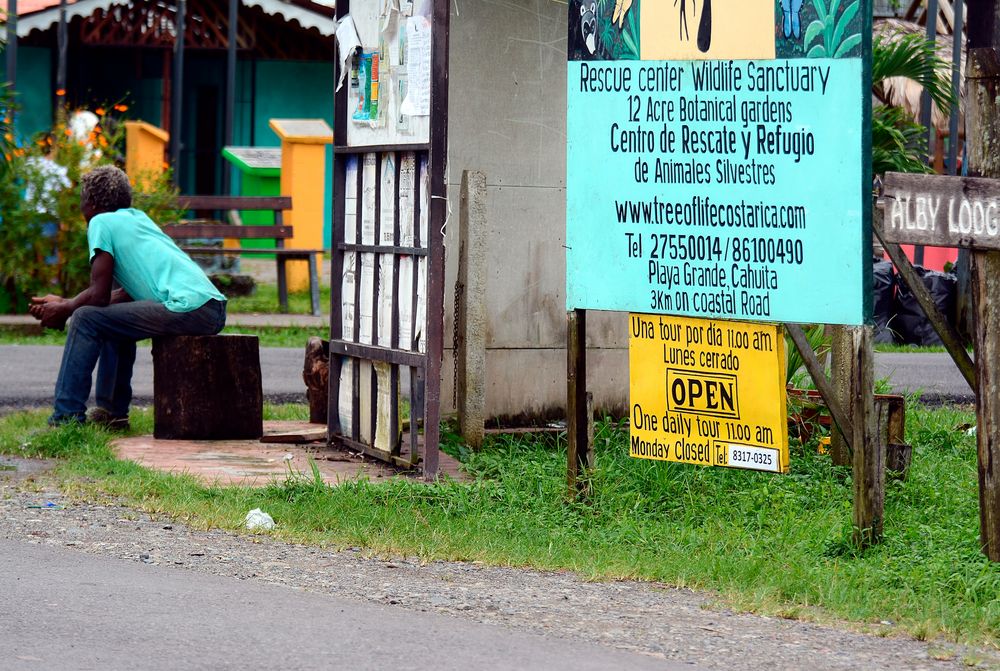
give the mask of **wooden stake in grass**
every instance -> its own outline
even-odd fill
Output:
[[[851,368],[853,392],[850,411],[852,434],[854,498],[853,505],[854,539],[856,545],[862,548],[878,543],[882,540],[884,511],[885,453],[878,439],[878,425],[874,408],[872,326],[849,327],[851,338],[851,350],[856,358]]]

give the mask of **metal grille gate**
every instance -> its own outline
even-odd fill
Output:
[[[345,83],[335,96],[334,190],[331,261],[330,387],[328,421],[329,441],[398,466],[415,467],[422,464],[424,476],[435,477],[438,468],[441,368],[443,345],[444,228],[447,212],[445,173],[447,142],[447,54],[448,4],[441,0],[432,0],[430,60],[430,116],[413,117],[413,132],[401,133],[395,126],[375,127],[351,122],[351,87]],[[383,46],[385,19],[380,14],[388,5],[371,0],[356,0],[337,3],[338,19],[350,13],[357,26],[363,50],[377,45],[381,51],[393,48]],[[404,389],[410,400],[409,422],[402,418],[401,399]],[[381,85],[393,87],[391,68]],[[368,44],[373,33],[380,36],[375,44]],[[339,58],[335,80],[341,76]]]

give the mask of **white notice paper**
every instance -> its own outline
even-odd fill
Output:
[[[363,159],[362,212],[361,245],[376,245],[376,176],[377,154],[365,154]]]
[[[360,283],[360,294],[357,312],[359,317],[359,334],[358,343],[369,345],[373,344],[373,317],[375,290],[375,253],[361,253]]]
[[[350,69],[348,62],[354,51],[361,46],[356,27],[353,19],[351,15],[347,14],[339,21],[336,31],[336,37],[338,44],[340,59],[340,76],[337,84],[336,91],[339,91],[343,83],[346,72]]]
[[[415,156],[411,151],[402,155],[400,170],[398,199],[399,211],[400,245],[406,247],[412,247],[414,243],[414,229],[415,178],[416,164]]]
[[[357,187],[358,157],[351,156],[346,159],[345,172],[345,205],[344,238],[345,243],[352,244],[356,243],[357,233]]]
[[[395,224],[395,211],[396,195],[395,186],[396,180],[394,154],[386,153],[383,158],[381,169],[381,176],[379,230],[379,244],[390,246],[394,244]]]
[[[425,17],[415,16],[407,19],[406,26],[408,84],[405,98],[402,103],[399,113],[410,116],[426,116],[430,114],[431,37],[431,23]]]
[[[352,359],[343,356],[341,363],[339,392],[338,399],[338,412],[341,428],[342,435],[349,437],[353,435],[353,395],[354,365]]]

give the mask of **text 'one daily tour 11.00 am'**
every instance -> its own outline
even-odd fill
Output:
[[[863,277],[861,175],[862,151],[861,114],[838,114],[838,105],[858,109],[861,99],[861,59],[570,62],[568,66],[567,307],[729,317],[750,320],[861,323]],[[585,269],[602,268],[600,276]]]
[[[629,315],[630,407],[630,456],[638,458],[781,472],[788,469],[788,440],[784,389],[785,375],[784,338],[776,325],[638,314]]]

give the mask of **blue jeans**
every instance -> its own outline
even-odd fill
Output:
[[[187,313],[172,312],[156,301],[141,301],[118,303],[104,307],[85,306],[76,310],[71,319],[55,390],[55,407],[49,423],[84,421],[86,414],[86,402],[90,394],[93,370],[97,364],[96,400],[98,405],[117,417],[127,417],[132,395],[131,380],[137,341],[157,336],[188,335],[215,335],[225,326],[226,303],[210,299],[204,306]]]

